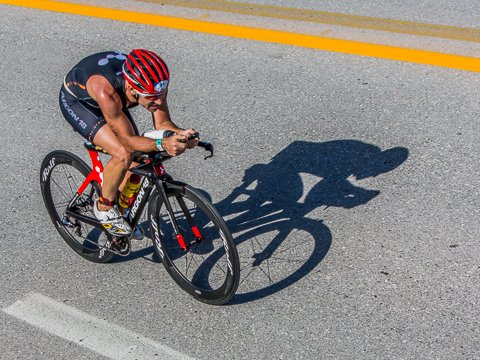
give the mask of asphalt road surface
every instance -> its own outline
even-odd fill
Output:
[[[480,161],[479,120],[480,78],[479,73],[216,36],[157,27],[1,5],[0,42],[1,185],[0,202],[2,206],[0,253],[0,359],[154,359],[480,359],[479,214]],[[58,92],[66,72],[81,58],[93,52],[108,50],[128,51],[135,46],[157,50],[169,64],[172,75],[169,100],[172,117],[178,125],[197,128],[204,139],[216,144],[217,156],[205,162],[199,150],[192,150],[166,165],[173,176],[205,190],[228,221],[241,255],[242,279],[237,294],[227,306],[214,307],[197,302],[177,287],[154,255],[150,240],[137,242],[131,255],[108,264],[92,264],[76,255],[63,241],[48,218],[39,189],[39,167],[44,156],[53,149],[65,149],[87,159],[82,143],[63,118],[58,107]],[[455,26],[477,26],[478,5],[463,1],[456,10],[444,4],[431,10],[429,22]],[[380,16],[418,21],[419,14],[404,8],[361,11],[345,2],[322,10]],[[150,121],[146,110],[134,112],[141,131],[149,129]]]

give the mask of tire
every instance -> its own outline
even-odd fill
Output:
[[[149,202],[148,214],[153,243],[157,254],[168,272],[177,284],[196,299],[202,302],[214,305],[220,305],[229,301],[235,293],[238,287],[240,276],[240,267],[238,253],[231,234],[224,221],[210,202],[197,190],[185,184],[174,182],[166,182],[166,192],[172,207],[175,218],[186,243],[191,245],[186,251],[181,248],[178,242],[170,219],[162,198],[157,191],[153,192]],[[179,199],[184,201],[188,210],[203,239],[195,244],[195,238],[184,212],[180,206]]]
[[[54,225],[66,243],[80,256],[92,262],[102,263],[110,261],[114,254],[108,250],[111,238],[109,234],[92,225],[83,223],[76,219],[66,215],[67,206],[75,195],[77,190],[91,170],[86,163],[76,156],[66,151],[53,151],[45,157],[41,166],[40,181],[42,194],[46,208]],[[93,202],[99,196],[101,189],[97,183],[93,181],[85,190],[80,198],[76,200],[75,210],[83,215],[95,218],[93,211]]]

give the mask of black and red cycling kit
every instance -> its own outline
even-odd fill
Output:
[[[123,111],[132,124],[136,134],[138,135],[138,130],[126,105],[125,82],[122,72],[122,66],[128,56],[120,52],[110,52],[102,52],[91,55],[85,58],[72,68],[65,77],[63,86],[61,87],[59,99],[60,107],[63,115],[75,131],[79,132],[86,139],[93,143],[93,139],[98,131],[106,122],[98,103],[88,95],[86,87],[87,80],[94,75],[100,75],[106,78],[113,87],[121,99]]]

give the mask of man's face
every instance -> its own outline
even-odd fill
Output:
[[[138,103],[150,112],[152,113],[158,110],[161,105],[165,103],[167,92],[165,91],[162,95],[156,96],[138,96]]]

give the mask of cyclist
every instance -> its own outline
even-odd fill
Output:
[[[105,166],[103,176],[102,195],[94,204],[95,215],[106,229],[113,235],[119,236],[128,235],[133,231],[121,214],[115,202],[117,193],[133,160],[133,151],[151,152],[149,151],[163,150],[172,156],[180,155],[187,149],[195,147],[198,143],[198,138],[190,139],[197,133],[193,128],[183,129],[175,125],[171,120],[167,103],[167,96],[170,77],[168,68],[163,59],[153,52],[143,49],[133,49],[128,55],[120,52],[101,52],[86,57],[71,69],[65,77],[59,99],[61,111],[73,129],[89,141],[107,150],[111,158]],[[128,109],[140,105],[152,114],[153,127],[157,130],[169,130],[175,132],[174,136],[161,139],[162,131],[157,131],[157,139],[140,136],[137,128]]]

